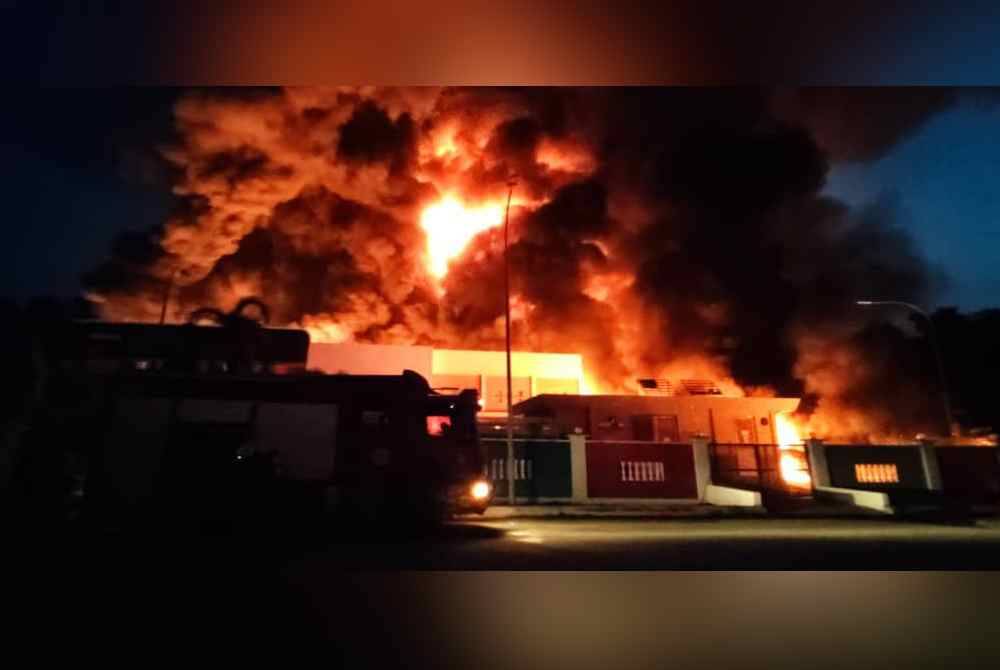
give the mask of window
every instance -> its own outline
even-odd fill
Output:
[[[476,427],[474,407],[464,399],[455,396],[441,395],[428,398],[423,419],[429,437],[443,440],[454,446],[466,446],[473,447],[478,445],[476,438]]]
[[[441,436],[450,431],[452,425],[452,421],[450,416],[431,415],[426,418],[427,431],[429,436]]]
[[[676,416],[672,415],[670,416],[658,416],[654,417],[655,440],[658,442],[679,442],[680,440],[678,421]]]
[[[663,462],[635,461],[620,461],[620,471],[621,481],[626,482],[660,482],[665,481],[665,468]]]
[[[677,415],[637,415],[632,417],[633,433],[633,439],[641,441],[670,442],[680,442]]]
[[[633,431],[633,439],[641,441],[654,441],[654,426],[653,417],[648,415],[637,415],[632,417]]]
[[[486,378],[486,395],[484,399],[484,410],[494,412],[506,412],[507,406],[506,389],[506,377],[496,376],[491,376]],[[530,395],[530,380],[526,377],[513,377],[511,381],[512,389],[512,405],[527,399]]]
[[[899,483],[899,476],[896,464],[880,464],[860,463],[855,465],[855,478],[858,483]]]

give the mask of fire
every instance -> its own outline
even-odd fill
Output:
[[[434,148],[434,153],[436,157],[441,158],[452,156],[458,153],[458,147],[456,143],[455,133],[455,129],[451,129],[440,137]]]
[[[597,395],[602,393],[601,387],[592,376],[588,372],[584,372],[580,389],[581,395]]]
[[[348,342],[351,338],[351,333],[340,325],[334,322],[317,320],[303,319],[304,323],[300,324],[292,324],[307,331],[310,337],[310,342],[335,343]]]
[[[596,162],[592,154],[585,148],[568,143],[558,143],[549,139],[544,139],[536,151],[536,158],[537,162],[544,165],[551,170],[562,171],[577,174],[591,174],[596,168]]]
[[[806,457],[802,439],[798,427],[787,414],[779,413],[774,416],[775,431],[780,453],[779,466],[782,479],[791,486],[795,487],[808,488],[811,484],[811,478],[806,468],[805,461]]]
[[[503,222],[503,207],[498,204],[489,204],[475,208],[466,207],[455,196],[446,196],[444,199],[427,207],[422,213],[420,223],[427,236],[427,256],[428,270],[434,277],[441,279],[446,275],[450,261],[460,255],[474,236],[484,231],[497,226]]]
[[[583,292],[589,297],[600,302],[606,302],[611,299],[626,291],[633,282],[634,278],[630,273],[622,272],[595,272],[586,280]],[[591,242],[600,248],[605,257],[609,255],[608,251],[599,243]]]
[[[788,415],[783,413],[779,413],[774,416],[777,442],[782,449],[786,449],[792,446],[798,446],[803,444],[798,427]]]

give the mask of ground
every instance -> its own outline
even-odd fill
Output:
[[[23,559],[25,566],[51,560],[62,572],[80,569],[82,565],[111,566],[121,561],[124,569],[169,564],[174,568],[209,569],[212,560],[289,573],[340,570],[720,570],[858,569],[867,570],[990,569],[1000,565],[1000,517],[951,522],[903,521],[889,517],[861,518],[492,518],[466,517],[432,529],[385,529],[370,527],[348,530],[331,526],[283,526],[266,530],[258,526],[240,531],[212,529],[196,534],[188,529],[150,530],[141,534],[76,532],[50,534],[39,544],[37,540],[25,543],[7,556]]]
[[[550,623],[545,608],[568,602],[574,612],[593,605],[574,604],[587,575],[538,573],[533,586],[521,584],[518,598],[499,585],[501,579],[528,578],[528,571],[494,576],[469,571],[771,570],[808,569],[841,570],[990,569],[1000,565],[1000,519],[981,519],[968,525],[907,522],[890,519],[796,519],[764,518],[608,519],[512,518],[456,521],[431,533],[338,530],[305,528],[193,536],[188,532],[151,531],[141,535],[97,535],[80,531],[39,536],[7,544],[3,608],[11,639],[38,632],[83,644],[111,634],[132,640],[198,634],[214,643],[258,644],[265,640],[351,640],[363,658],[369,648],[393,655],[378,632],[394,621],[418,621],[396,644],[427,650],[419,631],[449,639],[447,630],[460,628],[478,650],[489,645],[478,637],[501,615],[513,625],[526,615]],[[774,584],[798,577],[760,572],[750,582],[744,577],[711,598],[740,598],[741,612],[767,606]],[[898,598],[881,577],[868,584],[861,573],[845,573],[845,588],[862,589],[855,598],[868,604],[848,616],[875,616],[869,607],[892,604]],[[817,579],[803,572],[794,601],[812,617],[830,602],[834,574]],[[878,618],[920,614],[929,630],[939,629],[937,609],[951,591],[932,592],[909,606],[878,610]],[[624,601],[619,586],[596,594],[597,608],[640,602],[647,587],[636,590]],[[700,592],[706,576],[684,572],[679,587]],[[676,586],[644,607],[665,606],[681,597]],[[402,570],[464,571],[401,574]],[[556,625],[555,635],[569,634]]]
[[[1000,565],[1000,519],[979,520],[969,525],[905,522],[889,519],[570,519],[539,518],[458,522],[442,529],[431,538],[405,539],[381,536],[336,542],[308,551],[286,564],[289,571],[327,570],[333,568],[364,569],[499,570],[771,570],[818,569],[831,570],[992,569]]]

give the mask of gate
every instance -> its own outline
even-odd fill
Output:
[[[711,443],[709,447],[712,482],[721,485],[753,490],[788,497],[810,497],[812,493],[811,483],[796,484],[789,482],[788,478],[800,479],[804,482],[812,482],[808,461],[804,452],[796,448],[782,449],[772,444],[743,444]]]
[[[569,441],[564,439],[535,439],[513,438],[514,456],[513,473],[515,496],[523,500],[569,499],[572,495],[571,460]],[[508,482],[507,444],[505,439],[495,438],[481,438],[485,450],[484,475],[493,482],[496,500],[507,500]]]

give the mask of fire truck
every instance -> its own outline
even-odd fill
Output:
[[[484,459],[477,432],[478,397],[474,389],[441,394],[413,370],[384,376],[318,374],[304,370],[309,336],[304,331],[238,323],[236,327],[187,324],[181,327],[77,321],[60,334],[59,364],[87,379],[89,411],[77,437],[89,443],[83,508],[101,519],[121,515],[202,513],[227,519],[231,514],[268,505],[274,510],[331,511],[362,519],[440,518],[456,512],[483,513],[494,493],[483,473]]]

